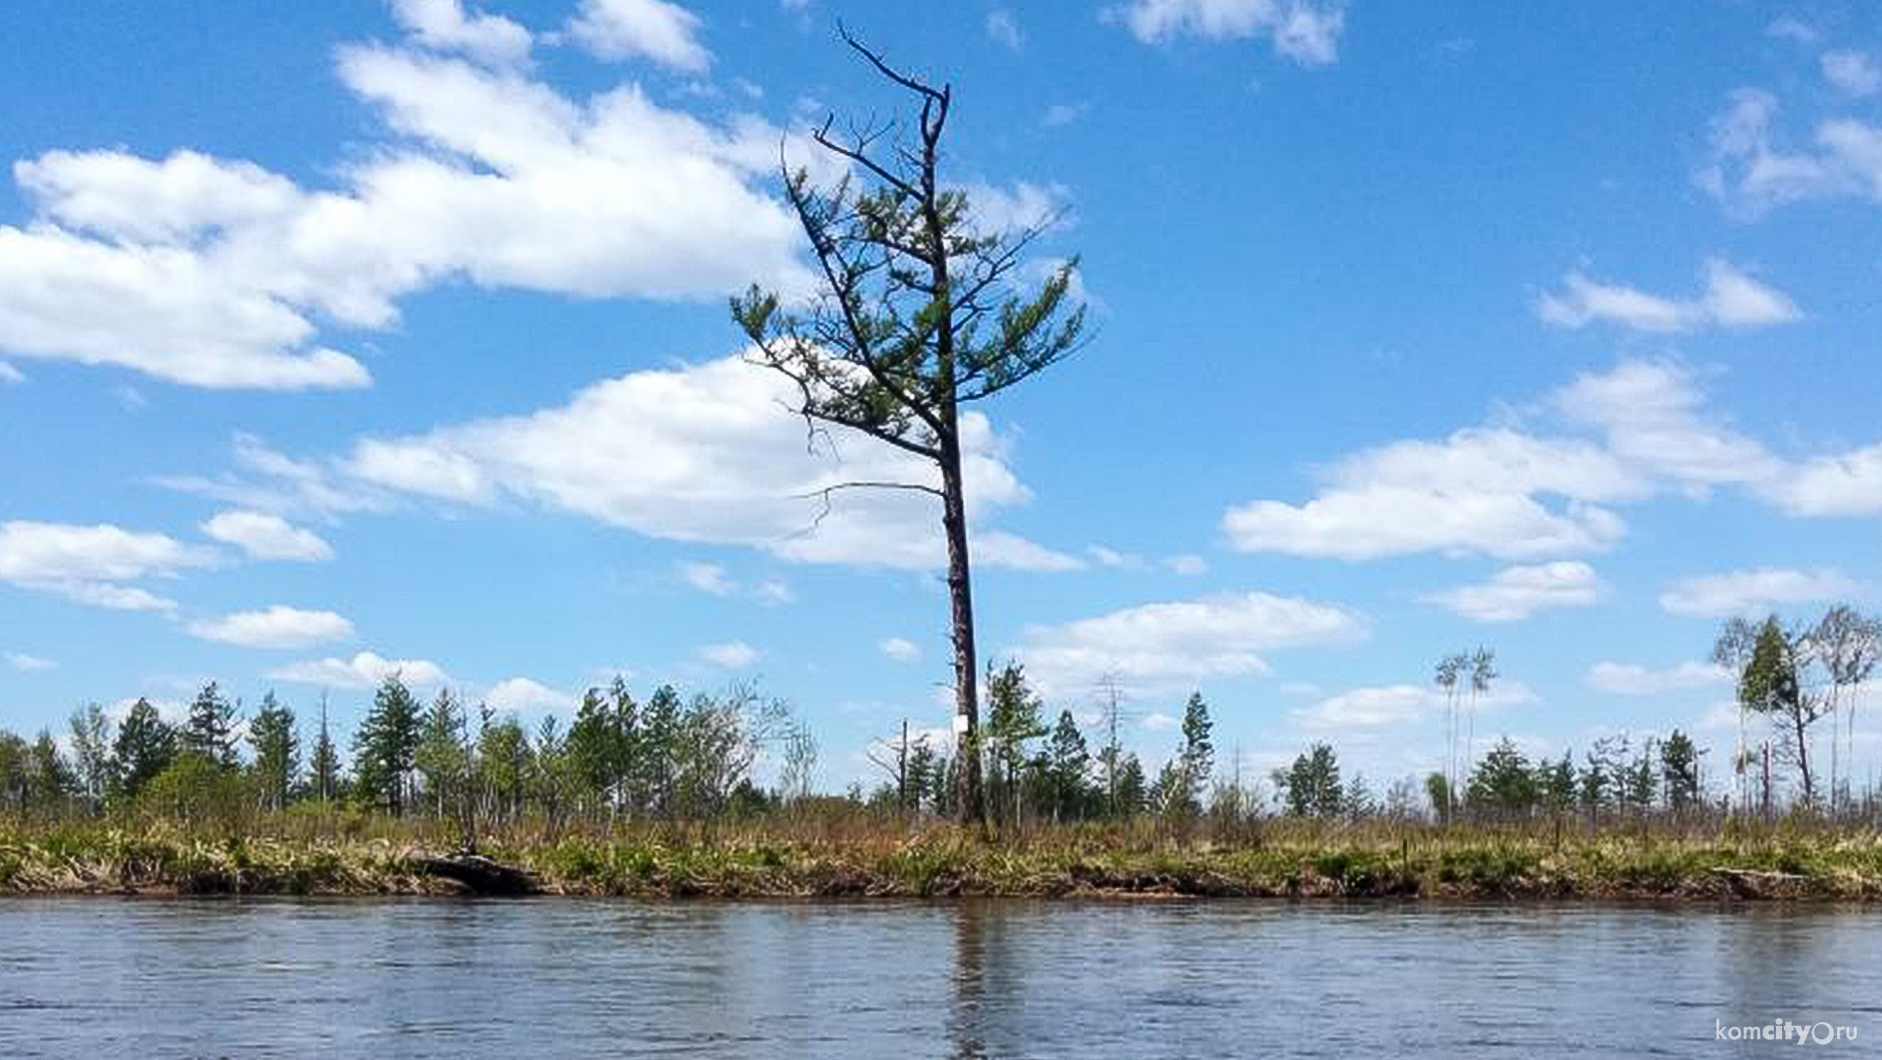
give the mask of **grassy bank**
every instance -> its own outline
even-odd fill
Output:
[[[890,897],[1143,895],[1523,899],[1800,899],[1871,901],[1882,899],[1882,839],[1874,831],[1773,826],[1694,835],[1616,829],[1562,833],[1543,826],[1499,829],[1408,824],[1310,828],[1279,822],[1248,827],[1234,837],[1188,838],[1153,829],[1046,828],[994,844],[941,825],[910,829],[880,823],[829,825],[776,822],[753,826],[632,828],[597,835],[513,829],[482,844],[482,853],[532,872],[546,893],[648,897]],[[285,827],[232,836],[156,821],[129,826],[0,824],[0,894],[120,894],[451,895],[462,887],[428,870],[425,858],[450,849],[444,837],[387,822],[337,830]]]

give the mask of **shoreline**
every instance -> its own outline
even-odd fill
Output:
[[[1328,838],[1315,842],[1158,844],[1017,842],[1006,846],[967,841],[951,834],[882,841],[567,839],[536,843],[492,843],[483,851],[499,865],[529,874],[523,895],[679,900],[939,900],[989,898],[1120,901],[1237,899],[1404,902],[1649,902],[1657,904],[1782,901],[1882,905],[1882,838],[1764,840],[1756,844],[1603,836],[1553,843],[1536,838],[1365,842]],[[132,835],[111,829],[78,833],[0,834],[0,902],[7,896],[247,896],[460,898],[479,895],[477,886],[452,877],[441,845],[417,841]]]

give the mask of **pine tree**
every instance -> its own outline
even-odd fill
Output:
[[[1028,246],[1050,221],[1016,233],[987,233],[963,191],[945,181],[941,143],[952,106],[952,89],[891,68],[880,56],[844,33],[846,42],[918,106],[918,137],[897,143],[897,122],[853,126],[849,136],[832,136],[833,117],[812,138],[842,161],[846,175],[831,188],[818,188],[805,171],[783,173],[785,195],[806,232],[823,281],[820,298],[786,300],[755,287],[732,302],[733,315],[755,346],[755,359],[787,376],[802,397],[794,409],[808,419],[864,433],[933,466],[928,482],[901,484],[937,498],[946,549],[958,734],[969,753],[979,747],[978,680],[962,426],[967,406],[1013,387],[1069,355],[1078,346],[1085,315],[1071,295],[1075,263],[1060,264],[1035,291],[1022,281]],[[978,790],[980,763],[971,752],[958,770],[960,823],[979,823],[987,809]]]
[[[1086,740],[1069,710],[1063,710],[1047,742],[1047,774],[1051,800],[1051,811],[1055,820],[1071,820],[1083,817],[1090,800],[1088,776],[1091,758]]]
[[[678,781],[683,749],[683,706],[679,692],[669,685],[662,685],[650,698],[642,715],[641,782],[644,793],[646,812],[658,815],[669,815],[676,809]]]
[[[1330,746],[1324,743],[1315,743],[1307,752],[1298,756],[1289,769],[1275,769],[1272,779],[1281,798],[1285,812],[1293,816],[1330,817],[1338,815],[1345,804],[1345,792],[1336,755]]]
[[[1142,812],[1148,803],[1150,792],[1147,778],[1140,759],[1134,752],[1124,752],[1116,769],[1116,813],[1123,818],[1133,817]]]
[[[339,794],[340,766],[337,748],[331,736],[329,728],[326,698],[323,694],[318,733],[315,740],[309,763],[309,780],[310,790],[314,797],[324,801],[333,799]]]
[[[1023,767],[1029,755],[1027,742],[1047,734],[1041,715],[1043,704],[1027,683],[1022,664],[1011,662],[997,671],[990,669],[987,678],[989,714],[982,738],[989,753],[986,786],[990,798],[995,801],[995,818],[1005,815],[1010,823],[1018,824]]]
[[[1676,728],[1660,748],[1661,787],[1667,804],[1675,813],[1697,806],[1700,799],[1699,759],[1700,754],[1692,740]]]
[[[161,718],[154,706],[141,696],[133,705],[120,726],[112,750],[112,771],[116,784],[115,799],[127,802],[136,798],[148,783],[168,767],[176,755],[178,740],[175,728]]]
[[[409,790],[421,725],[419,704],[397,674],[385,678],[374,698],[374,702],[355,735],[353,757],[358,791],[363,797],[395,814],[403,814],[409,805]]]
[[[293,711],[279,704],[273,692],[269,691],[263,697],[248,732],[248,739],[254,753],[253,772],[264,806],[279,811],[285,807],[299,775],[300,767],[300,745]]]
[[[187,722],[179,736],[179,751],[201,755],[221,770],[234,769],[237,764],[235,726],[237,708],[222,695],[217,683],[212,681],[201,690],[191,705]]]
[[[469,769],[469,752],[466,742],[467,719],[457,700],[446,690],[440,690],[425,715],[413,759],[415,768],[422,778],[426,796],[436,817],[444,818],[455,801],[462,796]]]
[[[1206,705],[1200,693],[1191,694],[1186,704],[1182,726],[1184,743],[1180,758],[1188,802],[1199,807],[1202,793],[1213,776],[1213,744],[1211,738],[1213,725]]]
[[[1478,762],[1471,775],[1467,792],[1468,805],[1474,810],[1510,815],[1527,814],[1537,801],[1535,782],[1526,758],[1509,738],[1504,737]]]

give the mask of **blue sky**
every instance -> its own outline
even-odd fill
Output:
[[[1160,759],[1190,688],[1212,701],[1220,742],[1257,771],[1323,737],[1374,779],[1421,773],[1442,762],[1442,705],[1428,685],[1438,655],[1490,644],[1504,676],[1476,726],[1552,754],[1610,732],[1695,729],[1722,764],[1734,735],[1729,684],[1701,663],[1720,620],[1771,609],[1803,619],[1837,600],[1874,604],[1882,445],[1873,412],[1882,313],[1882,24],[1860,4],[1454,5],[1441,12],[1359,0],[1148,0],[845,7],[834,0],[252,3],[12,0],[0,23],[0,423],[0,725],[34,731],[86,701],[180,700],[211,677],[253,701],[270,686],[306,713],[325,689],[345,724],[388,669],[538,716],[612,673],[706,688],[749,677],[796,703],[823,740],[826,785],[867,775],[861,748],[900,725],[945,726],[946,616],[933,515],[907,495],[845,496],[825,521],[795,493],[894,461],[862,438],[810,454],[765,374],[744,366],[723,299],[748,283],[801,284],[804,247],[775,194],[777,151],[806,161],[805,123],[898,104],[833,38],[838,17],[899,63],[955,83],[950,169],[990,226],[1067,211],[1034,265],[1080,253],[1094,339],[1076,359],[979,411],[973,472],[983,655],[1025,660],[1054,706],[1089,713],[1101,674],[1126,686],[1134,746]],[[1882,763],[1882,727],[1859,715],[1861,769]]]

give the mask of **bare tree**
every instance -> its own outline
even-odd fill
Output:
[[[756,361],[787,376],[798,388],[797,410],[809,425],[831,424],[860,432],[934,465],[939,482],[847,482],[836,487],[894,488],[928,493],[940,501],[951,611],[958,748],[957,802],[962,823],[984,822],[976,741],[979,724],[976,651],[961,426],[961,406],[999,394],[1069,355],[1079,345],[1085,310],[1067,300],[1075,263],[1061,263],[1037,290],[1024,291],[1020,282],[1029,247],[1052,221],[1047,218],[1014,234],[985,234],[973,221],[966,195],[941,181],[942,141],[953,104],[951,87],[902,72],[843,29],[842,38],[873,70],[906,94],[919,112],[912,139],[900,123],[871,120],[837,130],[832,116],[813,134],[816,143],[842,160],[852,173],[829,188],[816,187],[804,169],[784,172],[785,194],[810,242],[822,280],[816,298],[802,310],[784,307],[777,294],[754,288],[733,300],[732,313],[756,347]]]
[[[1831,762],[1830,801],[1833,811],[1840,802],[1839,760],[1854,764],[1854,714],[1860,686],[1868,680],[1882,655],[1882,622],[1862,614],[1848,605],[1839,604],[1830,608],[1810,633],[1817,657],[1828,674],[1828,710],[1831,721]],[[1838,711],[1847,712],[1848,756],[1839,755],[1838,746],[1842,739],[1838,732]]]

